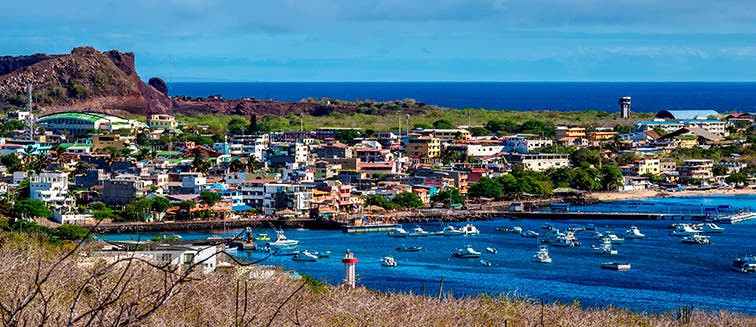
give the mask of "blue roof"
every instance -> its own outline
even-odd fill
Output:
[[[716,116],[720,115],[717,111],[711,110],[663,110],[657,113],[656,117],[661,118],[677,120],[681,120],[694,119],[697,117],[703,117]]]
[[[692,119],[688,119],[686,120],[681,120],[681,122],[691,122],[710,123],[723,123],[723,121],[718,120],[706,119],[702,120]]]

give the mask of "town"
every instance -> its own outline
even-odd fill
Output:
[[[414,126],[409,115],[392,131],[329,127],[312,130],[271,130],[258,125],[256,117],[235,118],[223,133],[209,131],[207,126],[184,124],[172,115],[162,114],[126,118],[91,112],[61,112],[35,117],[29,110],[10,113],[3,122],[0,146],[2,213],[20,220],[50,219],[60,224],[92,225],[99,220],[108,223],[186,221],[230,221],[244,219],[313,219],[355,224],[364,221],[389,221],[398,214],[426,210],[482,210],[507,200],[534,200],[569,194],[581,199],[595,192],[625,193],[649,189],[668,191],[749,188],[756,184],[753,162],[754,118],[753,114],[721,114],[712,110],[662,110],[652,119],[610,129],[591,126],[554,126],[535,120],[520,123],[496,119],[479,126],[466,126],[439,119],[430,126]],[[622,118],[630,116],[630,97],[619,98]]]

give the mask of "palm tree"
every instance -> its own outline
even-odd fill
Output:
[[[259,170],[262,166],[261,162],[258,160],[257,156],[253,155],[247,159],[247,171],[252,172]]]
[[[238,159],[234,159],[229,165],[229,169],[233,172],[237,172],[244,171],[246,167],[247,166]]]

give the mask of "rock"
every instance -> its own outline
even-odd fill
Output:
[[[168,93],[168,87],[164,80],[161,80],[163,79],[157,77],[153,77],[148,81],[148,85],[149,85],[153,87],[167,97]]]

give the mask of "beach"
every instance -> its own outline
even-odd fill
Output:
[[[742,189],[721,189],[699,190],[688,190],[672,192],[652,190],[643,190],[628,192],[595,192],[588,195],[601,201],[608,201],[631,200],[644,199],[658,197],[673,197],[696,196],[721,195],[737,195],[752,194],[756,193],[756,190],[748,188]]]

